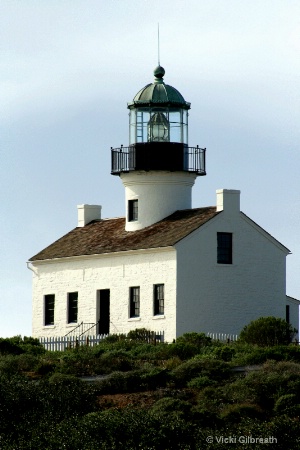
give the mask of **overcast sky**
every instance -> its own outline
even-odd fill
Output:
[[[31,335],[31,293],[32,273],[25,266],[29,258],[77,225],[77,203],[101,204],[103,217],[124,216],[124,192],[120,179],[110,175],[110,148],[128,144],[128,115],[127,104],[141,88],[153,80],[153,70],[157,64],[157,23],[160,23],[160,61],[166,71],[165,82],[177,88],[191,105],[189,120],[189,145],[207,147],[207,176],[198,178],[193,193],[193,207],[216,205],[215,191],[220,188],[241,189],[241,210],[293,252],[287,258],[287,294],[300,299],[300,247],[299,230],[300,208],[299,153],[300,95],[300,0],[284,0],[48,0],[0,0],[0,226],[1,245],[0,276],[0,336]]]

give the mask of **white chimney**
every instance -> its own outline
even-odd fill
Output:
[[[225,211],[231,213],[239,212],[240,210],[240,190],[224,189],[220,189],[216,191],[217,197],[217,211]]]
[[[78,227],[83,227],[90,222],[94,220],[98,220],[101,219],[101,208],[103,208],[99,205],[93,205],[83,204],[81,205],[77,205],[78,215]]]

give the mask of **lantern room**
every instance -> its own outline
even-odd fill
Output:
[[[163,78],[165,71],[160,65],[154,71],[155,78],[153,83],[147,85],[137,93],[132,102],[127,105],[130,111],[129,130],[129,136],[130,144],[150,142],[172,142],[188,144],[188,111],[190,108],[190,103],[186,102],[181,94],[174,88],[164,83]]]
[[[129,146],[112,149],[112,175],[119,175],[123,172],[141,171],[177,171],[192,172],[198,175],[205,175],[205,150],[198,147],[188,147],[188,112],[190,108],[190,103],[186,102],[180,92],[172,86],[165,84],[163,78],[166,71],[160,65],[154,69],[154,82],[147,85],[139,91],[127,106],[129,110]]]

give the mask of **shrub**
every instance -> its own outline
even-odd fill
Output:
[[[180,341],[175,343],[169,344],[167,349],[169,358],[170,357],[177,357],[181,359],[182,360],[186,360],[191,358],[199,353],[199,348],[196,346],[188,342]]]
[[[155,340],[155,332],[153,332],[145,328],[140,328],[138,329],[132,330],[127,334],[127,338],[131,340],[141,342],[145,342],[149,343]]]
[[[295,363],[287,362],[282,362],[268,361],[260,370],[248,373],[244,378],[241,378],[226,386],[225,390],[228,396],[232,401],[240,403],[254,403],[258,404],[264,409],[269,411],[273,410],[275,402],[283,395],[290,394],[295,394],[298,400],[300,397],[300,383],[299,376],[300,365]]]
[[[153,390],[159,387],[165,387],[167,380],[167,372],[163,369],[154,367],[144,368],[144,369],[127,372],[122,372],[118,371],[114,372],[109,376],[97,382],[97,390],[99,394],[109,394],[137,392],[148,390]]]
[[[124,350],[114,350],[103,353],[93,364],[95,373],[107,374],[116,371],[128,371],[133,369],[133,364],[127,354]]]
[[[229,377],[231,373],[230,368],[226,362],[220,361],[212,359],[196,359],[196,358],[185,362],[180,365],[171,372],[171,379],[175,382],[176,386],[180,387],[185,386],[187,382],[196,377],[200,375],[202,376],[206,376],[214,380],[220,381]]]
[[[0,353],[5,355],[9,354],[13,355],[17,355],[22,353],[24,352],[20,347],[19,345],[18,345],[10,339],[6,339],[0,338]]]
[[[36,367],[36,371],[38,375],[42,376],[50,374],[52,372],[54,372],[57,366],[56,362],[47,359],[44,359],[40,360]]]
[[[191,388],[202,389],[208,386],[210,386],[215,384],[218,383],[207,376],[205,374],[204,376],[200,376],[192,379],[192,380],[187,383],[187,386]]]
[[[216,357],[217,359],[222,360],[227,362],[231,361],[235,354],[235,350],[234,347],[227,345],[223,345],[223,344],[219,346],[214,347],[213,353]]]
[[[63,385],[68,386],[70,386],[72,383],[72,386],[80,386],[82,382],[81,380],[76,377],[72,375],[68,375],[59,373],[54,373],[56,374],[51,375],[49,379],[49,384],[63,386]]]
[[[151,414],[152,414],[160,418],[168,417],[169,418],[178,418],[187,419],[191,409],[191,404],[186,401],[174,398],[168,397],[164,397],[156,402],[151,409]]]
[[[155,367],[154,368],[150,368],[142,373],[141,376],[141,388],[143,388],[146,390],[154,390],[159,387],[165,387],[168,379],[168,375],[166,370]]]
[[[181,336],[177,338],[176,342],[179,343],[188,343],[193,345],[197,347],[198,349],[207,346],[211,345],[212,341],[210,337],[207,337],[204,333],[188,332],[190,333],[186,333]]]
[[[103,341],[104,343],[108,343],[110,344],[125,340],[126,339],[126,335],[124,334],[109,334]]]
[[[239,339],[241,342],[245,342],[251,344],[256,344],[260,346],[264,346],[285,345],[290,344],[297,330],[284,320],[280,318],[272,317],[262,317],[254,321],[250,322],[250,324],[244,327],[240,334]]]
[[[24,339],[20,336],[15,336],[11,338],[0,338],[0,353],[4,354],[8,354],[17,355],[24,353],[30,353],[35,355],[39,355],[45,353],[45,349],[40,343],[38,339],[24,336]]]
[[[235,404],[226,406],[221,413],[221,418],[225,420],[226,422],[237,423],[246,418],[259,419],[263,419],[264,415],[263,411],[260,406],[255,404],[242,403],[240,404]]]
[[[10,354],[0,356],[0,375],[5,376],[13,376],[19,373],[18,361],[16,357]]]

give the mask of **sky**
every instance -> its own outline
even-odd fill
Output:
[[[158,61],[156,24],[160,24],[160,61],[166,72],[164,81],[177,88],[191,105],[189,120],[189,146],[207,147],[207,176],[198,178],[193,189],[193,207],[216,205],[215,191],[221,188],[241,190],[241,210],[292,251],[287,258],[287,294],[300,300],[300,241],[299,237],[300,197],[299,169],[300,165],[300,0],[4,0],[0,1],[0,244],[0,336],[31,335],[32,272],[25,265],[29,258],[72,229],[77,226],[77,204],[102,204],[102,217],[124,217],[125,204],[124,191],[119,177],[110,175],[110,147],[128,146],[128,114],[127,105],[141,88],[153,81],[153,71]]]

